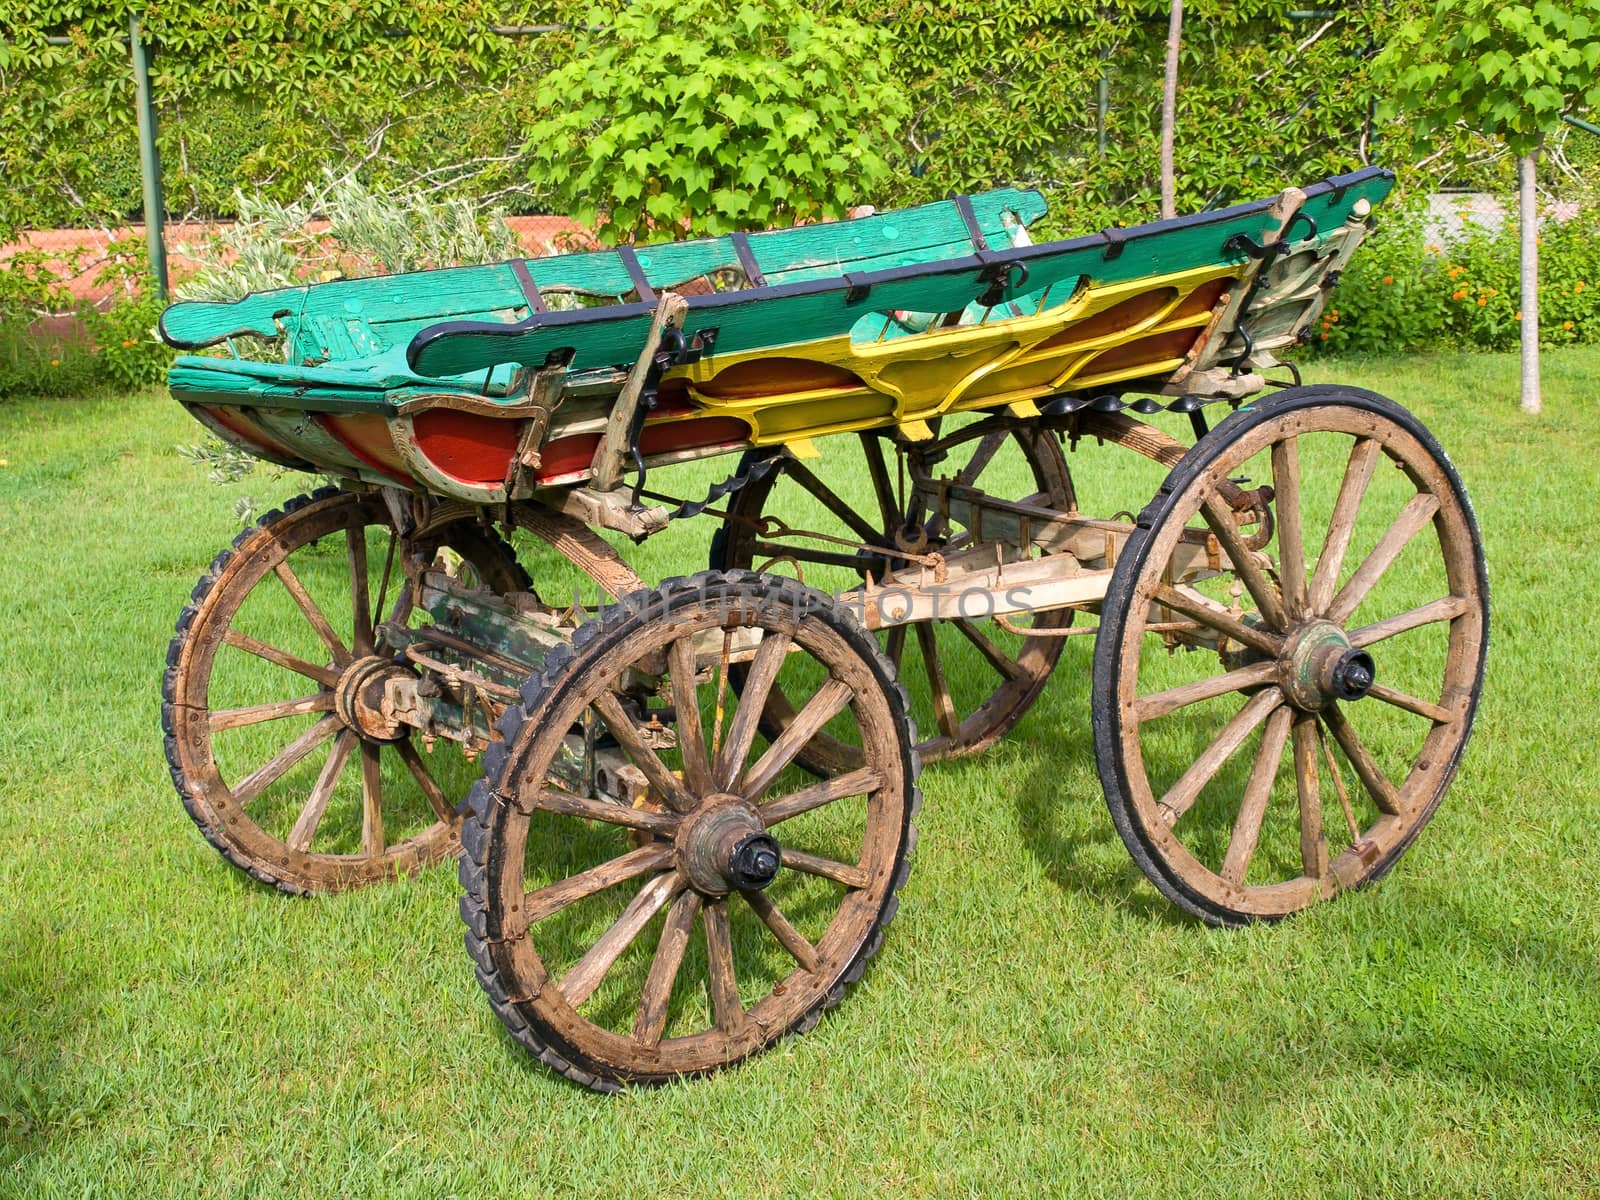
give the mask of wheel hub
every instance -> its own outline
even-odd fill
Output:
[[[1365,650],[1354,647],[1343,630],[1328,621],[1313,621],[1289,636],[1279,663],[1283,689],[1293,705],[1308,711],[1324,708],[1330,701],[1354,701],[1363,698],[1375,683],[1375,661]]]
[[[334,709],[345,725],[366,741],[377,743],[391,743],[403,740],[409,733],[408,727],[389,711],[385,701],[385,684],[391,679],[412,677],[412,672],[389,658],[375,655],[357,659],[346,666],[334,688]]]
[[[677,865],[692,886],[705,895],[720,896],[733,891],[758,891],[767,887],[776,877],[782,863],[780,843],[768,833],[757,811],[740,797],[725,794],[710,797],[700,808],[685,818],[677,837]]]

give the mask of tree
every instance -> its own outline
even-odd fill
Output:
[[[1160,163],[1161,216],[1165,219],[1176,216],[1174,155],[1175,147],[1176,95],[1182,35],[1183,13],[1183,0],[1171,0],[1168,34],[1166,49],[1161,126]]]
[[[819,18],[796,0],[768,0],[731,7],[713,0],[637,0],[610,13],[597,10],[590,30],[578,34],[571,59],[539,83],[543,106],[527,136],[539,176],[559,204],[608,240],[727,232],[843,215],[852,204],[873,198],[890,171],[877,147],[889,145],[907,108],[890,76],[887,44],[878,30],[844,17]]]
[[[1518,158],[1522,277],[1522,409],[1533,414],[1540,411],[1538,359],[1537,222],[1536,164],[1542,141],[1569,112],[1600,107],[1600,0],[1538,0],[1530,4],[1488,0],[1440,0],[1430,17],[1403,23],[1379,59],[1380,74],[1393,81],[1395,97],[1390,106],[1412,115],[1418,144],[1459,123],[1502,140]]]

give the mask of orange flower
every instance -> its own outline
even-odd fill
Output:
[[[131,339],[125,339],[122,344],[123,348],[131,348],[137,344],[135,340]]]
[[[1574,327],[1574,323],[1569,320],[1563,323],[1563,329],[1570,332]]]
[[[1477,305],[1481,307],[1486,306],[1488,300],[1484,297],[1479,297],[1477,301]]]
[[[1487,296],[1493,297],[1498,295],[1498,290],[1490,287],[1487,291]]]
[[[1580,294],[1585,288],[1585,282],[1581,280],[1574,285],[1574,294]]]
[[[1515,314],[1515,319],[1519,321],[1522,319],[1523,315],[1522,311],[1518,310]]]
[[[1385,276],[1383,279],[1383,283],[1386,285],[1392,285],[1394,281],[1392,276]]]
[[[50,360],[50,364],[52,367],[56,367],[60,365],[60,360],[57,358]]]
[[[1329,334],[1325,331],[1319,335],[1320,339],[1324,341],[1328,339]]]
[[[1455,292],[1450,299],[1457,301],[1464,299],[1468,294],[1466,289],[1462,289]]]

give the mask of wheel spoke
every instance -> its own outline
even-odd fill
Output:
[[[786,868],[830,879],[852,889],[866,888],[868,881],[867,872],[859,866],[848,865],[785,846],[782,850],[782,865]]]
[[[1238,578],[1243,582],[1264,618],[1274,629],[1281,630],[1287,627],[1287,618],[1278,593],[1259,565],[1253,552],[1246,547],[1234,519],[1234,512],[1216,495],[1208,495],[1202,506],[1202,514],[1208,526],[1221,544]]]
[[[675,814],[658,812],[582,797],[557,788],[545,787],[538,790],[531,803],[517,806],[525,812],[537,809],[661,835],[671,836],[677,830],[680,818]]]
[[[898,669],[903,659],[907,630],[907,626],[903,624],[898,624],[891,627],[888,631],[885,642],[885,654]]]
[[[835,515],[842,522],[864,542],[876,545],[883,536],[882,532],[873,528],[865,519],[826,485],[807,467],[797,459],[789,459],[786,464],[789,475],[799,483]]]
[[[952,623],[980,652],[996,671],[1008,681],[1022,677],[1027,673],[1019,662],[1010,658],[970,620],[965,618],[957,618]]]
[[[883,786],[884,779],[880,772],[870,767],[863,767],[811,785],[801,790],[760,805],[758,810],[766,826],[770,828],[782,822],[840,799],[869,794]],[[788,850],[783,852],[787,863]]]
[[[1278,655],[1282,648],[1282,639],[1267,630],[1245,624],[1217,602],[1185,585],[1162,585],[1157,588],[1154,597],[1157,603],[1182,613],[1237,642],[1272,656]]]
[[[872,433],[863,431],[859,434],[869,474],[878,504],[884,531],[892,531],[899,526],[905,519],[894,496],[883,452],[883,439]]]
[[[1251,860],[1258,844],[1263,817],[1275,782],[1294,716],[1287,705],[1274,710],[1267,721],[1236,820],[1220,873],[1223,879],[1242,886]]]
[[[960,725],[944,674],[936,634],[932,622],[920,621],[915,623],[915,630],[928,678],[936,721],[943,736],[953,744],[958,740]]]
[[[322,717],[268,761],[232,789],[234,801],[241,807],[247,805],[289,769],[298,763],[316,747],[334,735],[342,726],[336,714],[329,713]]]
[[[1374,802],[1381,811],[1390,815],[1398,815],[1403,807],[1399,793],[1384,775],[1356,733],[1342,709],[1334,703],[1323,712],[1323,719]]]
[[[385,847],[382,812],[381,767],[380,747],[374,744],[364,742],[361,747],[362,763],[362,843],[363,853],[372,857],[381,856]]]
[[[357,739],[353,730],[346,729],[341,731],[333,743],[323,768],[286,841],[290,849],[301,852],[308,852],[316,829],[321,820]]]
[[[1307,582],[1302,527],[1300,469],[1297,440],[1291,437],[1273,445],[1271,454],[1273,471],[1279,552],[1279,573],[1283,588],[1285,608],[1292,617],[1304,616],[1307,591]]]
[[[1134,704],[1134,719],[1140,722],[1150,721],[1195,703],[1221,695],[1271,683],[1277,678],[1278,667],[1275,661],[1254,664],[1211,677],[1175,687],[1137,699]]]
[[[742,1028],[745,1020],[744,1009],[739,995],[734,968],[727,899],[710,900],[704,905],[703,922],[708,958],[708,980],[717,1030],[725,1034],[734,1034]]]
[[[1399,634],[1429,624],[1455,619],[1469,612],[1472,606],[1469,600],[1451,595],[1385,619],[1353,630],[1349,634],[1350,643],[1357,648],[1365,648]]]
[[[674,871],[668,871],[645,883],[619,917],[560,982],[557,989],[574,1009],[579,1008],[593,993],[613,966],[655,914],[685,886],[684,879]]]
[[[1275,685],[1256,693],[1222,729],[1214,740],[1158,803],[1163,818],[1170,827],[1191,807],[1204,787],[1253,730],[1263,722],[1284,701],[1283,693]]]
[[[333,655],[336,662],[345,663],[353,656],[336,634],[328,620],[287,562],[276,563],[273,570],[313,628]]]
[[[1424,717],[1438,724],[1448,724],[1455,720],[1455,714],[1440,705],[1426,701],[1389,686],[1379,683],[1373,683],[1367,693],[1369,697]]]
[[[966,466],[958,473],[957,483],[969,487],[974,486],[976,481],[1009,437],[1009,432],[1005,430],[996,430],[988,433],[980,440]]]
[[[1323,613],[1332,599],[1354,529],[1356,515],[1371,479],[1381,447],[1375,438],[1360,438],[1353,446],[1332,512],[1327,535],[1309,586],[1308,613],[1313,616]]]
[[[332,687],[338,683],[339,672],[326,666],[315,665],[299,657],[229,627],[225,632],[222,639],[223,643],[242,650],[264,660]]]
[[[673,642],[668,652],[668,663],[671,674],[671,693],[676,714],[679,748],[685,779],[690,790],[700,795],[709,795],[713,790],[710,762],[705,744],[696,679],[696,662],[692,639],[685,636]]]
[[[744,799],[755,802],[823,727],[848,705],[854,696],[852,689],[841,680],[829,678],[806,703],[748,772],[741,789]]]
[[[1328,612],[1328,619],[1341,625],[1348,620],[1384,573],[1421,529],[1431,521],[1439,509],[1439,499],[1430,493],[1419,493],[1408,502],[1395,522],[1333,600]]]
[[[655,791],[677,812],[687,811],[697,803],[681,782],[666,767],[654,750],[644,742],[636,727],[623,708],[616,694],[607,689],[593,702],[593,707],[635,766],[641,770]]]
[[[411,742],[407,740],[395,743],[394,748],[422,791],[435,815],[442,821],[453,824],[457,818],[455,810]]]
[[[818,960],[815,948],[805,937],[796,930],[768,895],[760,890],[740,893],[784,948],[804,970],[815,974],[818,968]]]
[[[701,903],[700,894],[687,888],[674,900],[666,918],[659,942],[640,998],[633,1033],[635,1039],[648,1046],[658,1045],[665,1028],[672,992]]]
[[[765,633],[751,663],[732,722],[713,771],[714,782],[719,791],[735,791],[744,772],[747,759],[773,684],[785,660],[792,640],[787,634],[770,630]]]
[[[651,844],[636,849],[555,883],[527,893],[524,899],[524,921],[529,925],[544,919],[579,901],[642,875],[659,871],[670,865],[675,852],[673,846],[664,844]]]
[[[1302,869],[1306,876],[1319,879],[1327,875],[1329,858],[1327,842],[1324,831],[1318,771],[1317,750],[1322,741],[1316,718],[1306,713],[1296,719],[1293,731],[1293,753],[1300,818],[1300,842]]]
[[[369,654],[373,652],[374,644],[369,590],[368,561],[364,526],[354,526],[346,529],[347,546],[352,588],[353,640],[356,654]]]
[[[208,726],[213,733],[220,731],[298,715],[331,711],[333,707],[333,693],[324,691],[313,695],[285,701],[248,707],[223,710],[214,710],[208,714]]]

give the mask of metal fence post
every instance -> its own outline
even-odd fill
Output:
[[[130,47],[136,87],[136,103],[144,213],[150,266],[159,296],[164,300],[168,298],[168,276],[164,237],[164,204],[159,155],[156,140],[156,117],[149,76],[149,55],[142,41],[139,16],[135,14],[130,17]]]

